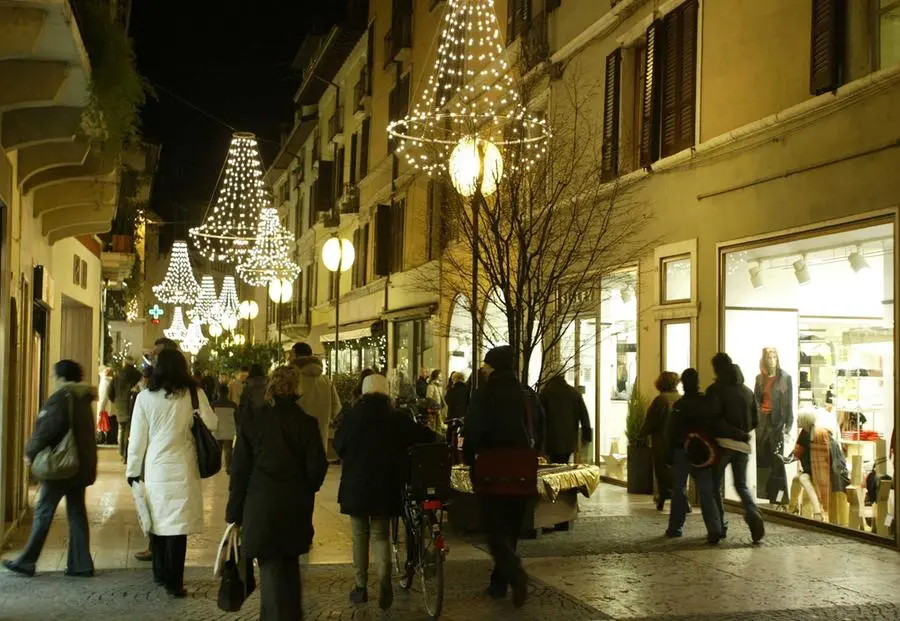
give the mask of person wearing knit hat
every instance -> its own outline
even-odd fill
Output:
[[[390,530],[391,518],[401,516],[401,492],[407,469],[407,451],[411,445],[435,442],[434,433],[429,429],[418,425],[409,417],[394,408],[389,393],[388,380],[381,374],[373,373],[363,379],[361,397],[343,417],[334,438],[334,447],[342,461],[341,476],[338,499],[342,513],[351,517],[353,560],[355,575],[355,587],[350,594],[350,603],[357,605],[367,602],[369,547],[371,541],[380,582],[378,604],[384,610],[390,609],[393,599]]]
[[[491,349],[484,358],[484,369],[488,377],[475,393],[465,420],[463,448],[466,462],[474,467],[476,454],[493,449],[531,449],[532,441],[527,428],[528,410],[526,403],[527,395],[515,373],[515,351],[507,345]],[[513,605],[518,608],[526,602],[528,578],[516,553],[517,542],[527,507],[527,497],[480,495],[482,514],[485,518],[489,550],[494,562],[494,567],[487,592],[493,598],[504,598],[511,585]]]

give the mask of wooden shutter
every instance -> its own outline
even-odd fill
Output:
[[[326,160],[320,160],[319,165],[318,179],[316,183],[315,210],[318,213],[331,211],[333,207],[333,173],[334,163]]]
[[[696,78],[697,0],[688,0],[684,4],[664,18],[661,33],[662,54],[663,62],[661,92],[661,156],[665,157],[694,145],[695,98]]]
[[[507,45],[511,44],[515,39],[517,35],[517,17],[519,9],[518,8],[519,2],[524,1],[525,0],[507,0],[507,26],[506,33]]]
[[[429,260],[439,259],[442,251],[446,246],[446,236],[444,233],[444,222],[445,218],[444,209],[444,195],[442,183],[439,180],[433,179],[429,181],[428,188],[429,227],[428,256]]]
[[[601,170],[601,181],[609,181],[616,177],[618,172],[619,146],[619,113],[621,58],[621,49],[617,49],[606,58],[606,71],[604,101],[604,117]]]
[[[678,87],[679,75],[679,47],[678,10],[664,17],[658,43],[661,47],[662,64],[661,81],[661,108],[660,112],[661,156],[665,157],[677,152],[679,91]]]
[[[367,118],[363,121],[361,129],[360,150],[359,156],[360,168],[359,179],[362,180],[368,175],[369,150],[370,130],[370,119]]]
[[[696,63],[697,59],[697,28],[698,6],[697,0],[689,0],[679,9],[680,33],[679,98],[679,117],[677,143],[677,150],[683,150],[694,146],[695,142]]]
[[[349,179],[350,184],[356,185],[357,180],[357,161],[359,142],[359,138],[358,133],[354,133],[351,137],[350,154]]]
[[[405,211],[406,203],[405,199],[396,200],[392,205],[392,238],[393,243],[392,260],[392,272],[399,272],[403,271],[403,266],[405,235]]]
[[[662,47],[659,43],[658,39],[662,30],[661,22],[657,21],[650,25],[646,32],[646,43],[647,43],[641,113],[642,117],[640,143],[640,166],[646,168],[659,159],[660,86],[660,76],[662,64],[661,53]]]
[[[365,81],[366,94],[370,96],[372,95],[372,84],[374,69],[374,48],[375,38],[374,21],[369,24],[367,35],[366,67],[367,67]]]
[[[810,69],[810,92],[815,95],[834,90],[841,85],[841,70],[844,45],[843,44],[845,25],[845,0],[812,0],[811,64]]]
[[[391,205],[380,204],[376,206],[375,215],[375,232],[374,271],[377,276],[385,276],[389,275],[391,271],[392,257],[392,207]]]

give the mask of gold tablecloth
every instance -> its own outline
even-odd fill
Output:
[[[537,491],[542,499],[554,503],[562,491],[574,490],[589,498],[599,485],[600,479],[600,469],[593,465],[578,464],[576,465],[559,465],[539,468]],[[458,465],[452,467],[451,476],[451,485],[455,491],[469,494],[474,493],[469,473],[469,467],[464,465]]]

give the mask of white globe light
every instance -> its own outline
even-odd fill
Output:
[[[490,141],[472,136],[464,136],[450,154],[449,165],[449,170],[452,182],[456,190],[464,197],[470,197],[475,194],[477,181],[483,164],[483,171],[481,187],[482,194],[486,196],[493,194],[497,189],[498,183],[503,173],[503,160],[499,149]]]
[[[208,330],[209,334],[213,337],[218,337],[222,335],[223,329],[222,325],[214,322],[209,325]]]
[[[234,343],[238,345],[242,345],[245,343],[245,339],[244,335],[240,334],[236,334],[233,338]]]
[[[233,314],[226,314],[222,316],[221,326],[224,330],[231,331],[237,327],[238,323],[238,317]]]
[[[249,319],[254,319],[258,316],[259,310],[259,306],[257,302],[251,300],[249,303]]]
[[[334,272],[340,268],[340,272],[347,272],[352,266],[355,259],[355,250],[352,244],[348,239],[333,237],[326,241],[322,250],[322,259],[325,266],[329,271]]]
[[[250,306],[249,301],[244,301],[240,302],[239,307],[239,314],[241,319],[250,319]]]
[[[293,292],[293,287],[291,282],[287,280],[280,280],[276,279],[269,282],[268,293],[271,300],[276,303],[285,303],[291,300]]]

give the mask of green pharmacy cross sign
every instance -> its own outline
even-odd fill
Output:
[[[160,308],[158,304],[154,304],[154,306],[148,311],[152,318],[152,324],[159,324],[159,320],[162,315],[164,315],[164,309]]]

